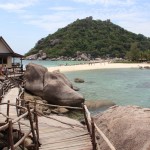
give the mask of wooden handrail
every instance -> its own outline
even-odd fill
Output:
[[[22,109],[27,110],[27,108],[17,105],[9,103],[10,107],[11,106],[14,106]],[[6,104],[7,106],[8,103],[0,103],[0,105],[5,105]]]
[[[9,123],[6,124],[0,127],[0,131],[7,129],[9,125]]]
[[[97,131],[103,138],[108,145],[111,149],[112,150],[117,150],[115,148],[109,140],[102,131],[98,128],[96,124],[94,122],[94,125]]]
[[[4,116],[5,118],[10,119],[10,117],[1,112],[0,113],[0,114]]]
[[[22,115],[18,117],[13,120],[12,121],[13,124],[17,122],[29,114],[28,110],[27,112]],[[30,111],[33,112],[33,109]]]
[[[13,132],[12,134],[13,130],[13,124],[17,122],[19,122],[20,124],[20,121],[20,120],[30,114],[29,113],[29,112],[32,113],[34,112],[34,109],[32,109],[26,112],[20,116],[14,119],[13,119],[8,116],[9,114],[9,107],[12,106],[16,106],[18,108],[22,108],[26,110],[28,109],[17,105],[11,104],[10,104],[9,100],[8,103],[3,103],[0,105],[7,105],[7,110],[7,115],[5,115],[5,113],[4,115],[1,111],[0,114],[2,114],[8,121],[9,122],[4,125],[0,127],[0,131],[4,130],[8,128],[9,128],[9,141],[10,149],[13,150],[17,148],[15,147],[18,147],[31,132],[31,130],[22,137],[21,138],[14,146],[13,135],[12,136]],[[34,130],[33,125],[32,126],[32,130]],[[38,145],[36,144],[37,149],[38,149]],[[29,127],[31,128],[31,124]],[[23,123],[21,123],[22,124],[26,125]]]
[[[13,134],[12,121],[11,119],[9,122],[9,144],[11,148],[11,150],[14,150],[14,145]]]
[[[31,128],[31,133],[32,131],[33,140],[35,145],[34,149],[35,147],[35,150],[38,150],[38,143],[37,138],[34,131],[33,121],[32,120],[31,113],[29,105],[29,102],[27,106],[28,112],[29,120]]]
[[[21,143],[22,145],[22,143],[25,139],[26,138],[28,137],[31,132],[31,130],[30,130],[17,142],[14,146],[14,148],[17,148]]]
[[[109,139],[105,136],[105,134],[99,129],[95,122],[94,122],[94,119],[93,122],[91,121],[92,119],[91,118],[90,112],[88,110],[85,104],[83,106],[85,111],[85,114],[87,114],[86,118],[87,117],[87,119],[89,122],[88,124],[91,124],[91,128],[92,128],[92,123],[97,131],[102,137],[109,147],[110,147],[111,150],[116,150],[115,147],[112,145],[112,143],[109,141]],[[92,137],[93,135],[91,135],[92,138],[95,138],[95,137]],[[94,136],[95,136],[95,133],[94,133]],[[94,147],[94,144],[93,147]],[[91,132],[92,133],[92,131]],[[92,130],[92,129],[91,129]],[[93,139],[92,140],[93,140]],[[94,143],[95,144],[95,143]]]
[[[84,110],[80,107],[76,107],[66,106],[55,105],[51,104],[47,104],[36,102],[37,103],[36,104],[47,106],[52,107],[64,108],[71,109],[80,110]],[[23,99],[19,99],[19,101],[26,101]],[[27,101],[30,103],[36,103],[35,102],[29,101]]]

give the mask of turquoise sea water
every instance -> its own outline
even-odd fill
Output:
[[[86,100],[110,100],[114,102],[119,105],[136,105],[146,107],[150,107],[150,70],[142,69],[144,70],[136,69],[104,69],[100,70],[85,71],[69,72],[64,74],[72,81],[74,85],[80,88],[79,92],[83,94]],[[39,60],[41,61],[23,61],[24,66],[30,62],[36,63],[45,66],[45,67],[56,66],[63,64],[77,64],[82,62],[78,62],[72,61],[73,62],[65,61],[43,61]],[[73,79],[77,77],[85,80],[85,83],[74,83]]]
[[[23,60],[23,65],[25,69],[25,66],[29,63],[34,63],[47,67],[55,66],[66,65],[74,65],[82,63],[84,63],[84,61],[56,61],[42,60]],[[21,60],[15,60],[19,62]]]
[[[146,107],[150,107],[150,70],[130,69],[104,69],[102,70],[82,71],[75,72],[71,73],[65,73],[68,78],[73,82],[74,78],[78,77],[84,79],[86,83],[74,83],[74,85],[80,88],[80,91],[84,96],[86,100],[110,100],[114,102],[119,105],[136,105]]]

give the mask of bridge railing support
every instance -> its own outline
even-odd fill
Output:
[[[116,150],[115,148],[110,141],[106,136],[98,127],[94,121],[94,118],[91,118],[91,117],[90,113],[85,104],[83,104],[83,109],[85,112],[84,111],[85,117],[85,121],[87,122],[86,125],[87,123],[87,128],[89,128],[89,131],[91,132],[89,132],[91,136],[93,145],[93,150],[97,150],[98,149],[98,145],[96,141],[96,133],[95,135],[96,131],[104,140],[107,144],[111,150]]]

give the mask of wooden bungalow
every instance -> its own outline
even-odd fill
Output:
[[[22,60],[23,56],[14,52],[3,38],[4,37],[0,36],[0,66],[5,65],[8,67],[12,67],[12,66],[14,62],[14,58],[16,58],[16,57],[21,59]],[[22,63],[22,61],[20,62]]]
[[[12,69],[13,67],[13,71],[16,66],[16,64],[18,64],[17,67],[20,68],[22,67],[22,60],[23,56],[14,52],[3,38],[4,37],[0,36],[0,67],[3,68],[1,67],[5,66],[9,69]],[[14,58],[20,58],[20,62],[16,63],[14,60],[16,59]]]

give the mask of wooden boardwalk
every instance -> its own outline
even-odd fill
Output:
[[[39,120],[39,132],[41,145],[40,149],[43,150],[90,150],[94,149],[92,147],[91,138],[87,130],[84,126],[73,120],[66,117],[58,116],[60,117],[55,116],[52,118],[56,119],[56,120],[50,119],[48,123],[47,120],[48,119],[44,117],[40,117]],[[56,121],[57,119],[59,121]],[[64,123],[61,123],[63,122],[64,120]],[[68,124],[68,125],[66,124],[67,122]],[[61,122],[59,122],[60,120]]]
[[[16,105],[16,98],[18,98],[19,90],[20,89],[16,87],[11,89],[6,94],[2,100],[2,103],[8,103],[8,99],[10,102],[10,103]],[[16,107],[14,106],[12,106],[8,109],[10,109],[10,112],[9,117],[13,119],[16,118],[17,118]],[[7,115],[7,105],[1,105],[0,108],[0,112],[2,112]],[[0,122],[5,122],[3,121],[7,119],[5,117],[0,115]]]
[[[49,115],[51,116],[45,117],[46,116],[38,117],[39,137],[40,146],[39,149],[42,150],[92,150],[93,148],[90,135],[88,131],[87,130],[86,126],[84,126],[77,121],[74,120],[67,117],[61,116],[56,116]],[[19,89],[17,88],[13,88],[7,93],[3,99],[2,103],[6,103],[9,99],[11,104],[16,104],[16,98],[18,97]],[[30,124],[28,120],[21,120],[20,122],[25,124],[29,126],[22,125],[21,123],[21,128],[22,132],[26,133],[29,129],[30,127],[29,123]],[[12,119],[17,118],[16,107],[11,106],[10,109],[10,113],[9,117],[14,118]],[[0,111],[5,113],[7,109],[7,105],[1,105],[0,107]],[[18,124],[14,124],[13,127],[17,129],[18,128]],[[1,122],[5,119],[6,121],[6,118],[2,117],[1,119],[0,117],[0,122]]]

